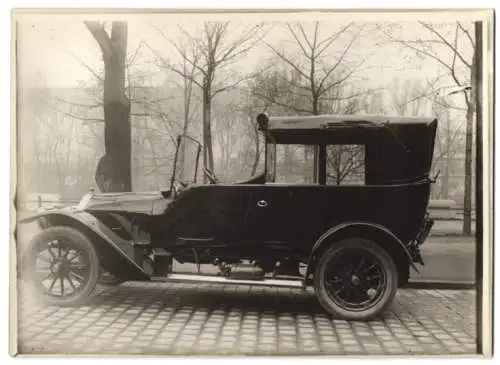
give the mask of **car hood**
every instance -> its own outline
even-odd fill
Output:
[[[163,213],[172,200],[166,193],[159,192],[143,192],[109,193],[89,194],[85,195],[77,205],[40,210],[33,214],[26,214],[20,217],[20,223],[27,223],[48,215],[57,214],[69,215],[84,211],[90,213],[128,213],[137,214],[158,215]]]
[[[100,211],[121,211],[150,214],[154,212],[155,205],[159,203],[165,202],[166,199],[159,190],[154,192],[135,192],[113,193],[108,193],[90,194],[84,197],[77,207],[83,210],[91,212]]]

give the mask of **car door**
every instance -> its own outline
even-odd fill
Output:
[[[300,248],[301,245],[313,242],[321,232],[325,219],[323,212],[325,201],[324,189],[319,186],[291,185],[268,184],[257,188],[250,195],[250,203],[248,224],[247,229],[254,238],[255,242],[265,245],[283,246],[289,249]]]
[[[173,202],[162,216],[159,230],[167,232],[177,238],[183,238],[191,242],[201,242],[205,245],[216,245],[237,242],[244,231],[250,192],[248,188],[235,185],[204,185],[190,188],[184,192]]]
[[[232,245],[237,245],[242,243],[242,236],[244,235],[246,219],[248,215],[248,209],[251,190],[251,186],[227,185],[213,185],[208,187],[206,198],[203,204],[205,208],[206,218],[210,223],[216,241],[226,243]]]
[[[249,210],[249,217],[247,221],[247,230],[250,237],[252,237],[254,242],[258,244],[268,245],[289,246],[293,237],[293,230],[291,224],[295,220],[293,208],[293,190],[284,185],[279,185],[269,184],[255,187],[250,195]]]

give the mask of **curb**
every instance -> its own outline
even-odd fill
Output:
[[[476,238],[475,234],[470,236],[465,236],[461,234],[435,234],[433,235],[429,235],[426,240],[425,242],[434,240],[453,239],[457,240],[458,241],[469,243],[475,243]],[[455,243],[455,241],[451,241],[453,242],[447,242],[450,243]]]
[[[458,232],[441,232],[437,233],[436,232],[429,234],[428,238],[432,237],[465,237],[470,238],[468,237],[474,238],[475,236],[475,232],[473,232],[473,234],[469,236],[464,236],[462,233]]]
[[[476,282],[472,281],[451,281],[429,280],[411,280],[402,288],[409,289],[429,289],[452,290],[469,290],[476,289]]]

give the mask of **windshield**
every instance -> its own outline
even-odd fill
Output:
[[[177,140],[177,148],[175,156],[175,162],[172,174],[172,184],[176,181],[186,184],[195,183],[197,182],[198,169],[198,165],[201,148],[201,144],[196,140],[186,135],[180,135]]]

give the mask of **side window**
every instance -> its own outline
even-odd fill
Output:
[[[328,145],[326,149],[327,156],[326,167],[326,185],[365,185],[365,145]]]
[[[275,182],[279,183],[300,184],[309,184],[313,183],[314,169],[314,149],[312,146],[300,145],[276,145],[276,177]]]

